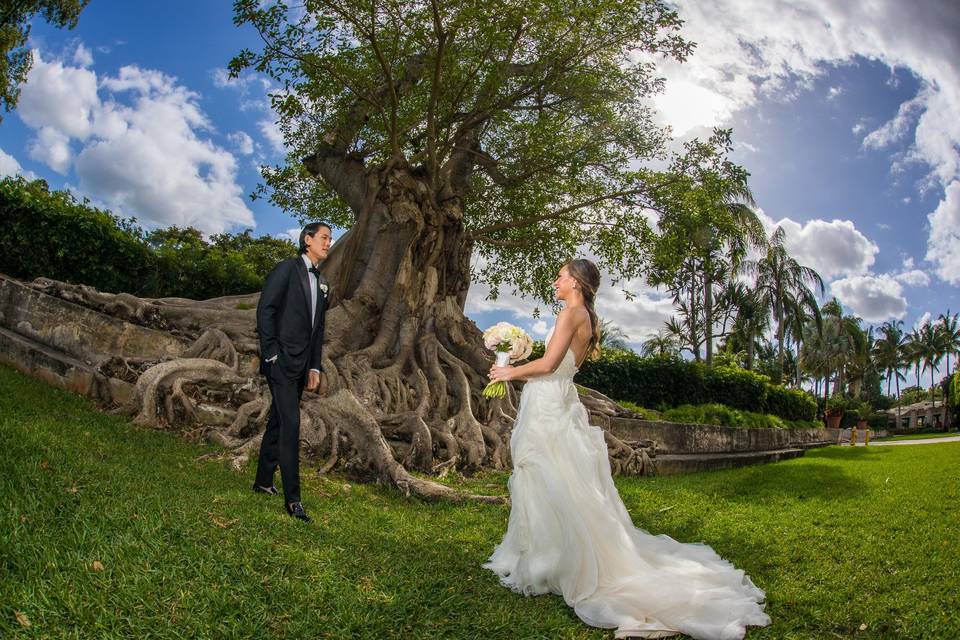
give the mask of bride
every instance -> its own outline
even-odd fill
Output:
[[[523,390],[511,442],[513,469],[508,485],[512,503],[507,532],[484,567],[498,574],[504,585],[523,595],[558,593],[586,624],[617,629],[615,637],[663,638],[683,633],[698,639],[741,639],[748,625],[768,625],[771,619],[763,610],[764,593],[748,577],[704,543],[683,544],[665,535],[653,535],[634,526],[612,480],[603,431],[590,425],[572,380],[579,365],[598,350],[599,334],[598,319],[593,307],[600,276],[595,264],[580,258],[564,265],[553,285],[558,299],[565,303],[548,340],[544,357],[520,366],[492,367],[490,380],[529,379]]]

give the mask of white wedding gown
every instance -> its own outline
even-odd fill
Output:
[[[768,625],[771,619],[764,611],[764,594],[747,576],[703,543],[681,543],[666,535],[653,535],[634,526],[613,482],[602,429],[590,425],[573,383],[577,368],[570,348],[555,373],[528,381],[523,390],[511,442],[513,472],[508,483],[512,503],[507,533],[484,566],[500,576],[502,584],[524,595],[559,593],[583,621],[592,626],[617,629],[615,637],[666,637],[681,632],[698,639],[740,639],[748,625]]]

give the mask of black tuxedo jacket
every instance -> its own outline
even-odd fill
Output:
[[[280,262],[267,276],[257,307],[257,331],[260,343],[261,371],[264,375],[277,375],[287,380],[296,380],[305,376],[309,369],[320,369],[327,296],[320,285],[327,282],[322,277],[318,283],[315,321],[311,327],[310,292],[309,278],[317,277],[309,272],[301,256]],[[275,356],[277,360],[271,363],[267,361]]]

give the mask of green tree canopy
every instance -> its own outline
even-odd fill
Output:
[[[641,0],[578,3],[553,0],[466,0],[458,3],[355,0],[310,2],[297,14],[283,2],[236,1],[236,23],[253,25],[265,41],[262,51],[243,50],[230,64],[234,76],[251,67],[280,82],[272,101],[290,152],[285,165],[270,169],[258,194],[303,217],[323,216],[341,227],[353,227],[371,204],[370,180],[392,169],[407,168],[429,191],[442,214],[462,218],[466,241],[484,257],[478,270],[495,294],[502,285],[549,301],[556,266],[586,247],[606,268],[627,278],[642,274],[651,233],[642,209],[663,210],[683,198],[682,187],[708,153],[704,145],[675,159],[663,173],[637,167],[652,159],[665,161],[668,131],[656,125],[649,98],[663,88],[655,66],[658,58],[685,59],[693,46],[679,35],[680,18],[665,2]]]

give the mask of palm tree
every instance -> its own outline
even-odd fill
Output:
[[[743,349],[746,353],[746,369],[753,369],[758,340],[762,337],[769,326],[770,316],[756,292],[750,289],[744,283],[737,281],[724,290],[725,303],[737,310],[731,332],[727,339],[733,342],[736,350]]]
[[[919,390],[921,386],[920,374],[924,348],[923,348],[921,332],[915,326],[907,337],[903,346],[904,360],[905,364],[914,366],[915,370],[917,384],[915,385]]]
[[[937,331],[933,323],[929,322],[920,327],[918,350],[923,362],[923,370],[930,369],[930,379],[931,381],[930,390],[932,406],[936,408],[934,369],[938,367],[944,355],[944,344],[941,338],[941,333]]]
[[[786,316],[786,336],[788,343],[787,354],[791,353],[789,346],[790,340],[796,344],[796,356],[793,360],[793,376],[797,386],[800,387],[801,377],[801,350],[807,325],[812,323],[813,327],[818,333],[822,332],[822,316],[818,306],[810,308],[805,305],[790,304]]]
[[[955,314],[951,315],[949,309],[946,314],[940,314],[937,327],[941,334],[941,339],[942,345],[946,359],[946,376],[949,377],[951,373],[950,366],[950,354],[960,354],[960,320],[958,320],[959,314]]]
[[[762,301],[772,312],[777,325],[777,342],[779,358],[779,368],[782,373],[784,356],[783,347],[787,321],[785,317],[790,308],[805,307],[811,309],[818,309],[816,297],[807,285],[808,282],[817,285],[822,296],[824,289],[822,278],[814,269],[801,265],[789,255],[784,245],[785,231],[779,226],[770,237],[766,254],[760,260],[744,262],[744,270],[756,277],[756,288]]]
[[[897,426],[900,422],[900,380],[906,381],[906,376],[900,371],[906,363],[904,359],[904,348],[905,340],[902,326],[904,321],[898,320],[885,322],[880,328],[881,338],[874,343],[873,355],[877,366],[887,377],[887,393],[889,397],[891,383],[896,382],[896,391],[898,415]]]
[[[680,346],[676,338],[672,332],[666,329],[660,329],[657,334],[652,334],[642,343],[641,354],[644,357],[672,357],[678,355],[680,350]]]
[[[872,325],[864,335],[864,340],[858,344],[852,358],[847,365],[849,387],[851,395],[861,397],[864,383],[872,376],[878,374],[878,368],[873,357],[873,352],[875,343]]]
[[[630,350],[626,341],[629,339],[626,333],[610,321],[601,318],[599,330],[600,337],[599,344],[602,349]]]
[[[822,331],[818,334],[807,336],[805,346],[808,352],[804,357],[809,366],[816,367],[825,378],[824,399],[825,403],[830,393],[829,386],[830,378],[836,373],[833,394],[841,394],[847,383],[847,371],[857,354],[866,351],[867,337],[860,327],[860,318],[844,314],[841,304],[834,298],[822,307]]]

